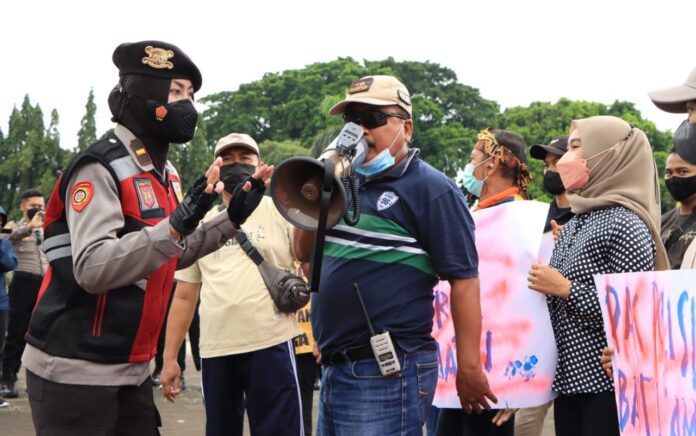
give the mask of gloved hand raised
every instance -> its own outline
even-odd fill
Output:
[[[174,211],[169,218],[169,223],[173,229],[177,231],[182,237],[189,235],[195,230],[199,222],[210,209],[218,193],[214,191],[207,193],[205,191],[208,184],[207,176],[200,176],[189,189],[184,199]]]
[[[256,171],[245,183],[241,184],[235,189],[233,193],[227,209],[228,216],[231,222],[237,227],[243,224],[260,203],[263,197],[265,191],[265,187],[270,183],[270,178],[274,168],[272,165],[268,166],[261,162],[257,167]]]

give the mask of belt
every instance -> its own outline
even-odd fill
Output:
[[[331,365],[351,363],[356,361],[374,358],[374,354],[371,345],[364,345],[356,347],[342,349],[335,352],[327,359],[325,364],[331,366]]]

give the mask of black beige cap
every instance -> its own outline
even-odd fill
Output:
[[[552,140],[549,144],[545,145],[541,144],[537,144],[533,145],[530,149],[530,154],[532,158],[539,160],[544,160],[547,153],[551,153],[557,156],[562,156],[566,153],[568,145],[568,136],[561,136]]]
[[[120,76],[128,74],[137,74],[172,79],[181,78],[190,80],[196,92],[201,88],[202,78],[200,71],[190,58],[180,49],[175,45],[160,41],[150,40],[132,43],[123,43],[116,48],[112,57],[114,64],[118,67]]]

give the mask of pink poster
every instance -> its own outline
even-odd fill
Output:
[[[476,226],[476,245],[479,257],[479,270],[482,313],[481,360],[492,389],[500,401],[492,407],[527,407],[542,404],[556,397],[550,389],[556,366],[556,348],[545,296],[527,288],[527,274],[532,264],[540,258],[548,258],[548,253],[542,251],[542,233],[549,205],[534,201],[516,201],[472,213]],[[450,287],[448,282],[442,280],[434,289],[435,312],[433,334],[439,345],[439,373],[434,405],[443,408],[461,408],[455,385],[457,368],[455,338],[450,309]]]
[[[696,435],[696,270],[685,270],[604,275],[595,275],[608,343],[614,350],[613,364],[615,389],[620,430],[622,435]]]

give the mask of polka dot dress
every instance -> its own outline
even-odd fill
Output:
[[[645,271],[654,269],[655,245],[647,226],[636,213],[622,207],[612,207],[576,215],[562,228],[549,265],[557,269],[573,283],[567,301],[557,297],[547,297],[558,353],[558,364],[552,388],[562,394],[593,393],[613,391],[613,382],[603,371],[600,364],[601,351],[607,344],[603,326],[603,320],[596,289],[593,279],[593,274]]]

